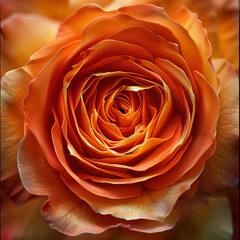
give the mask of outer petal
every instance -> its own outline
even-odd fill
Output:
[[[17,12],[22,13],[35,13],[39,14],[44,15],[51,18],[60,20],[66,17],[68,13],[68,0],[50,0],[52,1],[44,0],[1,0],[1,19],[4,19],[12,14]]]
[[[76,33],[81,34],[86,26],[88,24],[95,19],[102,16],[108,15],[112,15],[117,12],[116,11],[104,12],[98,5],[94,4],[86,4],[88,5],[84,6],[77,11],[73,16],[71,16],[61,23],[57,36],[59,37],[64,35]]]
[[[200,53],[202,57],[205,61],[203,61],[204,67],[204,75],[207,76],[208,80],[217,92],[219,89],[219,83],[213,71],[212,63],[210,58],[212,53],[212,47],[208,39],[207,32],[202,28],[202,24],[200,20],[198,19],[197,15],[193,13],[187,9],[183,7],[179,9],[178,17],[177,15],[176,19],[183,27],[187,29],[191,37],[197,45],[200,51]]]
[[[85,233],[75,237],[65,235],[53,229],[48,225],[43,222],[40,215],[40,207],[44,202],[45,198],[41,197],[36,198],[20,206],[15,206],[1,191],[1,239],[5,240],[16,239],[23,239],[50,240],[54,239],[61,240],[105,240],[109,239],[120,240],[162,240],[167,232],[153,233],[150,234],[133,231],[119,227],[115,229],[110,229],[100,234],[95,234]]]
[[[95,212],[90,208],[90,206],[74,194],[64,185],[59,176],[48,164],[46,159],[35,137],[26,126],[25,136],[20,145],[18,155],[18,165],[21,178],[26,189],[32,193],[38,195],[47,195],[49,198],[42,207],[42,216],[45,221],[49,223],[51,227],[55,228],[68,235],[74,236],[85,232],[96,233],[100,233],[109,228],[121,226],[133,230],[143,232],[161,232],[172,228],[179,217],[179,208],[177,208],[166,218],[165,222],[147,220],[143,219],[130,221],[121,220],[110,215],[102,215]]]
[[[1,82],[1,186],[7,195],[13,198],[17,202],[22,202],[26,200],[29,196],[29,195],[22,186],[19,178],[17,166],[16,165],[17,151],[19,143],[23,136],[24,116],[22,104],[23,99],[27,91],[28,87],[28,83],[33,76],[29,69],[23,68],[18,70],[12,71],[7,73]]]
[[[164,26],[170,29],[176,36],[178,40],[182,50],[182,54],[185,59],[193,68],[201,73],[206,76],[211,85],[218,91],[219,85],[215,75],[212,70],[211,62],[209,62],[209,58],[211,53],[211,46],[208,41],[206,32],[202,29],[200,21],[190,12],[186,10],[184,12],[184,18],[182,19],[180,18],[186,27],[190,22],[190,29],[186,29],[182,25],[177,23],[167,16],[163,9],[155,6],[147,5],[137,5],[133,6],[125,7],[119,9],[118,11],[129,14],[129,15],[139,19],[144,20],[155,23],[160,23]]]
[[[231,240],[233,232],[230,205],[227,197],[223,196],[216,196],[208,197],[201,195],[197,195],[191,200],[187,204],[188,208],[188,212],[187,217],[184,221],[182,225],[180,225],[177,231],[175,231],[168,236],[166,240],[172,240],[170,239],[179,240],[191,239],[198,240],[217,240]]]
[[[213,57],[220,57],[219,41],[217,33],[217,19],[216,12],[214,8],[213,2],[208,0],[197,1],[193,0],[183,0],[173,1],[165,0],[161,0],[162,3],[166,11],[169,16],[175,19],[178,15],[179,13],[179,9],[183,6],[198,14],[198,17],[201,21],[208,34],[208,37],[212,45],[213,51]]]
[[[26,189],[32,193],[39,195],[49,195],[50,199],[42,206],[42,216],[49,225],[68,235],[76,235],[83,232],[88,232],[99,233],[104,231],[108,226],[112,226],[104,219],[100,219],[84,202],[69,191],[60,180],[58,175],[54,170],[50,168],[33,134],[26,128],[26,135],[19,148],[18,161],[18,165],[21,178]],[[47,173],[47,175],[43,173]]]
[[[161,1],[169,16],[173,18],[177,15],[178,10],[182,5],[188,8],[192,11],[197,13],[199,17],[203,24],[203,27],[208,31],[208,37],[212,45],[213,49],[213,57],[222,57],[227,59],[233,66],[237,73],[239,72],[239,2],[236,0],[226,0],[222,1],[216,0],[204,0],[200,1],[190,0],[180,0],[176,1],[162,0]]]
[[[1,69],[1,75],[10,70],[15,69],[24,65],[27,63],[31,55],[49,42],[55,39],[58,27],[58,22],[41,16],[32,14],[28,15],[24,14],[15,14],[1,22],[1,35],[2,47],[1,60],[2,64]]]
[[[220,115],[217,128],[217,147],[215,152],[212,158],[207,161],[205,169],[201,177],[200,185],[200,189],[205,192],[211,193],[222,190],[226,188],[235,186],[239,181],[239,152],[238,148],[239,140],[239,82],[238,78],[236,74],[230,65],[226,60],[218,59],[213,61],[216,72],[221,82],[221,89],[219,94],[220,102]]]
[[[19,177],[16,158],[17,158],[17,151],[20,140],[23,138],[24,116],[22,102],[28,91],[29,82],[33,79],[58,50],[61,46],[70,41],[71,37],[70,36],[56,40],[44,47],[33,55],[32,54],[31,60],[27,65],[19,69],[7,72],[1,80],[1,185],[5,193],[9,196],[13,198],[16,203],[24,202],[29,196],[29,195],[22,186]]]
[[[92,206],[95,211],[105,215],[110,214],[119,218],[129,219],[128,220],[141,218],[148,219],[156,219],[160,221],[164,222],[164,220],[174,208],[175,203],[184,192],[189,189],[191,185],[198,177],[203,167],[205,160],[206,156],[203,156],[196,166],[194,166],[192,170],[186,173],[182,179],[171,186],[160,190],[154,191],[145,191],[140,197],[128,199],[120,200],[113,200],[104,198],[94,195],[82,188],[78,185],[71,182],[71,186],[68,179],[62,179],[68,184],[72,191],[73,191],[83,199],[87,201]],[[215,145],[213,144],[206,155],[213,152],[211,148],[215,148]]]

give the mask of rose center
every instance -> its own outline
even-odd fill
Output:
[[[121,93],[114,99],[113,107],[119,111],[120,113],[125,114],[129,113],[131,106],[130,100],[129,97]]]

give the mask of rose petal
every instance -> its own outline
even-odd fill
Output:
[[[1,73],[2,75],[7,71],[23,66],[27,63],[31,55],[49,42],[55,39],[58,27],[58,22],[39,15],[29,14],[15,14],[1,22],[1,26],[2,56],[2,64]]]
[[[33,75],[27,68],[24,68],[9,72],[2,78],[1,85],[1,182],[4,192],[8,195],[13,198],[16,203],[24,202],[28,197],[29,199],[29,194],[25,191],[20,181],[17,167],[16,163],[18,146],[20,141],[23,137],[24,115],[22,107],[22,103],[24,95],[27,91],[27,85]]]
[[[125,240],[161,240],[166,235],[167,231],[156,233],[152,233],[150,234],[133,231],[119,227],[115,229],[112,228],[107,230],[102,233],[95,235],[97,234],[84,233],[76,237],[64,235],[61,233],[51,228],[50,226],[43,222],[40,216],[40,208],[44,201],[44,198],[40,197],[34,199],[21,206],[16,206],[1,192],[1,239],[7,240],[16,239],[23,239],[50,240],[54,239],[63,240],[104,240],[108,239]]]
[[[71,170],[69,166],[69,162],[66,157],[64,153],[63,143],[61,133],[61,129],[58,122],[55,122],[52,129],[52,137],[55,150],[59,160],[72,179],[74,182],[74,180],[79,184],[89,191],[95,194],[106,197],[116,199],[127,198],[136,196],[140,195],[142,190],[141,188],[142,187],[137,184],[128,185],[115,187],[115,185],[101,184],[96,183],[89,181],[84,181],[80,178],[78,178],[76,174]]]
[[[130,219],[128,220],[141,218],[148,219],[157,219],[163,222],[172,210],[176,202],[182,194],[184,192],[189,189],[192,183],[197,179],[203,168],[206,159],[212,152],[212,148],[216,148],[214,143],[209,150],[204,155],[199,162],[176,183],[168,187],[166,187],[160,190],[149,190],[143,191],[142,195],[136,198],[125,199],[121,200],[117,200],[107,199],[93,194],[87,191],[78,184],[70,180],[63,176],[62,179],[69,188],[74,192],[82,199],[88,202],[96,212],[100,212],[102,214],[110,214],[119,218]]]
[[[98,233],[103,231],[111,225],[107,219],[102,219],[101,215],[96,215],[83,201],[79,199],[64,186],[56,172],[48,164],[34,135],[26,128],[26,134],[19,147],[18,164],[20,175],[24,185],[27,190],[34,194],[41,195],[47,195],[51,198],[42,206],[42,216],[46,222],[50,224],[54,228],[69,235],[76,235],[82,232],[91,232]]]
[[[215,89],[217,92],[219,89],[219,83],[213,71],[213,69],[210,57],[211,57],[212,49],[210,42],[209,42],[206,30],[202,28],[202,24],[200,20],[197,18],[197,14],[195,14],[191,12],[187,9],[183,7],[179,9],[179,13],[176,19],[184,28],[188,30],[188,32],[198,47],[203,60],[204,68],[204,76],[208,76],[207,79],[210,83]]]
[[[151,5],[135,5],[133,6],[121,7],[118,11],[129,15],[137,19],[145,21],[156,24],[159,26],[163,26],[172,32],[179,42],[179,45],[182,51],[182,55],[188,63],[188,64],[194,66],[192,67],[200,72],[204,71],[203,70],[204,59],[202,59],[200,52],[196,44],[189,36],[188,32],[178,23],[167,16],[163,8],[158,7]],[[167,33],[162,35],[167,39]]]
[[[61,25],[59,29],[58,36],[66,35],[67,34],[82,33],[82,39],[81,44],[79,48],[82,51],[88,47],[119,32],[129,27],[143,26],[148,28],[156,34],[163,36],[168,40],[175,43],[178,43],[178,41],[170,30],[163,26],[154,22],[160,23],[155,18],[156,12],[160,14],[160,18],[163,19],[167,18],[165,13],[162,9],[155,7],[151,5],[137,5],[141,10],[147,7],[154,11],[149,11],[149,15],[153,18],[153,22],[145,21],[140,20],[142,19],[137,19],[127,14],[121,14],[120,12],[114,11],[107,12],[102,10],[99,6],[92,4],[88,4],[80,9],[75,15],[67,19]],[[125,11],[129,11],[131,14],[132,8],[128,7],[131,9],[125,8],[118,10]],[[198,61],[197,69],[201,67]],[[191,39],[189,38],[190,42],[190,46],[193,47],[191,43]],[[174,21],[170,21],[174,24],[175,26]],[[175,24],[179,27],[181,25]],[[181,29],[183,32],[184,30],[182,27]],[[86,15],[86,17],[82,17]],[[194,50],[198,51],[197,49]]]
[[[238,58],[239,49],[238,51],[239,45],[239,5],[238,1],[234,0],[227,0],[223,1],[213,0],[212,1],[206,0],[199,1],[191,0],[181,0],[175,1],[161,0],[162,3],[168,15],[173,18],[177,15],[178,9],[182,6],[189,8],[193,12],[197,12],[199,19],[203,22],[203,27],[207,30],[208,36],[213,48],[213,57],[223,57],[229,60],[234,67],[238,74],[239,68],[239,56]]]
[[[118,219],[112,216],[99,214],[93,211],[90,206],[70,191],[61,181],[57,172],[53,170],[47,162],[37,140],[27,127],[25,129],[25,136],[20,144],[18,156],[18,165],[21,178],[26,189],[34,194],[41,195],[47,195],[49,198],[42,207],[42,216],[47,223],[52,227],[57,229],[61,232],[73,236],[86,232],[100,233],[109,228],[120,226],[142,232],[156,232],[168,230],[174,226],[180,214],[180,205],[176,206],[169,216],[167,216],[163,224],[159,220],[153,221],[145,219],[129,221]]]
[[[59,29],[58,33],[58,37],[62,36],[66,36],[67,34],[76,33],[76,32],[81,34],[86,25],[93,20],[98,17],[106,15],[112,15],[117,12],[116,11],[106,12],[97,5],[93,4],[87,4],[87,5],[80,8],[74,15],[74,17],[71,16],[61,23]]]
[[[220,102],[220,115],[217,127],[217,147],[215,152],[212,158],[207,161],[205,169],[201,177],[200,185],[200,189],[205,192],[212,193],[222,190],[226,188],[235,186],[239,181],[239,150],[238,146],[239,142],[239,92],[239,81],[237,76],[231,66],[227,61],[221,59],[217,59],[213,61],[216,72],[221,82],[221,89],[219,94]]]
[[[205,136],[200,136],[194,140],[188,148],[179,162],[167,172],[165,174],[158,176],[154,179],[147,180],[144,184],[147,188],[152,189],[159,189],[167,186],[171,186],[171,184],[175,184],[178,179],[181,182],[184,177],[184,173],[191,178],[196,175],[199,176],[203,169],[204,164],[207,159],[212,156],[215,148],[215,141]],[[199,144],[203,145],[201,149],[201,153],[197,152]]]
[[[13,198],[16,203],[24,202],[29,196],[21,185],[21,184],[16,163],[16,159],[19,142],[23,138],[24,118],[25,118],[22,105],[24,97],[27,94],[29,82],[34,79],[41,69],[54,55],[62,45],[67,43],[73,36],[68,36],[66,37],[60,38],[44,47],[33,55],[32,55],[31,59],[27,65],[21,68],[6,73],[1,80],[1,141],[1,181],[4,192]]]
[[[208,0],[197,1],[193,0],[181,0],[175,1],[161,0],[162,4],[163,4],[164,8],[169,16],[175,19],[179,14],[179,9],[183,6],[184,6],[189,9],[193,12],[197,13],[199,18],[203,24],[203,27],[207,30],[208,36],[209,39],[212,44],[213,52],[213,57],[220,57],[219,41],[217,33],[217,24],[216,13],[214,7],[213,2]]]

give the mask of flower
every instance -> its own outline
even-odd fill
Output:
[[[150,4],[131,5],[120,7],[118,1],[112,1],[104,10],[96,4],[87,4],[76,11],[73,15],[62,21],[57,30],[58,22],[34,15],[19,15],[11,16],[3,22],[3,43],[9,47],[14,21],[28,27],[30,17],[35,23],[42,22],[50,34],[38,42],[38,35],[42,35],[43,28],[35,28],[31,32],[34,38],[28,39],[30,44],[29,51],[25,56],[45,45],[32,55],[29,62],[25,66],[6,73],[2,79],[2,189],[17,203],[34,201],[38,204],[43,202],[41,195],[48,198],[42,205],[41,214],[45,222],[65,235],[85,237],[87,232],[111,239],[116,233],[115,228],[119,230],[122,237],[137,238],[143,235],[156,239],[169,239],[184,238],[189,232],[189,226],[193,229],[199,229],[198,217],[219,221],[216,212],[222,209],[221,214],[226,217],[227,235],[231,238],[230,210],[228,200],[225,195],[203,197],[201,193],[213,194],[234,187],[238,183],[237,156],[238,133],[230,124],[239,127],[236,115],[238,101],[237,92],[238,80],[236,74],[228,62],[222,59],[211,59],[212,49],[206,33],[196,15],[185,7],[178,8],[178,13],[173,12],[176,8],[162,1],[165,8]],[[12,65],[5,61],[7,71],[17,63],[12,59],[21,59],[17,53],[9,54],[9,48],[2,54]],[[20,53],[24,48],[17,46],[22,43],[13,39],[13,44]],[[207,234],[213,234],[209,228],[200,227]],[[230,54],[230,60],[236,64],[236,59]],[[56,39],[46,44],[57,32]],[[227,153],[233,156],[226,161]],[[79,1],[72,5],[79,6]],[[37,44],[31,41],[36,38]],[[218,234],[223,230],[219,227]],[[37,195],[37,199],[30,200]]]

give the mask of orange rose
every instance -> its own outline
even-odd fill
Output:
[[[201,193],[214,193],[235,186],[238,182],[237,157],[238,132],[227,124],[238,126],[236,116],[238,79],[236,74],[229,64],[221,59],[211,60],[212,49],[207,35],[196,15],[185,7],[179,8],[173,19],[168,16],[174,8],[166,4],[167,14],[162,7],[148,4],[124,6],[116,9],[117,1],[105,6],[107,11],[94,4],[85,5],[59,25],[56,39],[49,43],[32,55],[29,62],[23,67],[6,73],[2,79],[2,189],[17,203],[22,203],[38,194],[36,202],[44,196],[48,198],[41,210],[42,217],[50,226],[67,235],[72,236],[81,235],[84,239],[86,233],[102,234],[103,238],[113,239],[116,233],[116,227],[123,237],[140,237],[156,239],[174,239],[186,236],[189,224],[194,229],[198,225],[196,219],[202,213],[198,210],[203,208],[208,211],[201,219],[207,219],[215,215],[215,207],[225,209],[221,213],[226,216],[227,226],[231,228],[228,201],[225,196],[207,198],[208,204]],[[11,34],[12,22],[21,20],[21,25],[28,25],[27,16],[19,15],[3,21],[3,42],[7,47]],[[32,16],[36,23],[43,20],[47,29],[54,34],[59,22]],[[25,56],[51,39],[51,35],[47,35],[37,46],[33,45]],[[7,59],[9,48],[2,52],[6,63],[6,71],[10,68]],[[222,139],[231,141],[235,136],[234,143],[226,144]],[[216,134],[219,139],[216,152],[213,156],[216,145]],[[34,33],[42,32],[42,28],[35,28]],[[226,154],[232,154],[233,158],[226,160]],[[13,52],[9,62],[16,58]],[[21,52],[24,48],[15,47]],[[13,41],[22,45],[17,39]],[[37,40],[38,34],[33,34]],[[229,230],[229,237],[233,233]]]

